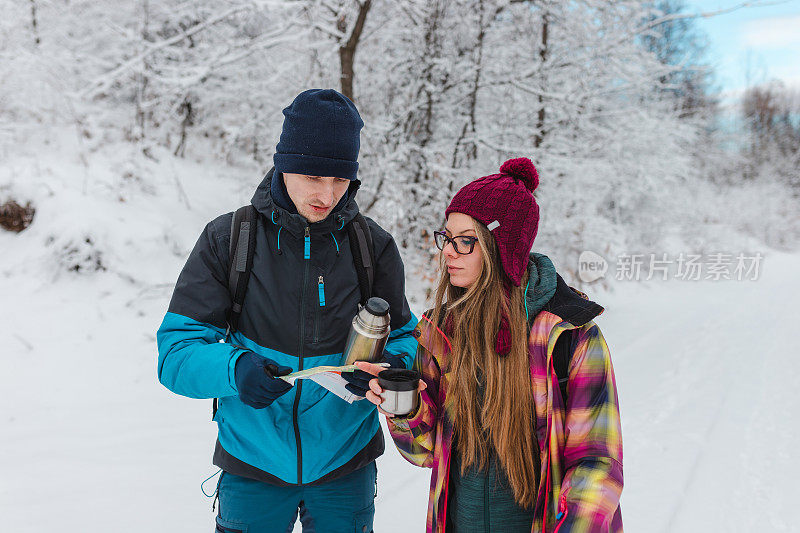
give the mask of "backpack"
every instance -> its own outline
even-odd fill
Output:
[[[229,250],[228,277],[228,286],[232,299],[232,306],[227,318],[226,342],[232,332],[237,330],[249,279],[252,268],[256,242],[257,222],[260,215],[254,206],[250,204],[239,208],[234,213],[232,218]],[[375,260],[374,255],[374,245],[369,227],[365,218],[361,213],[357,213],[353,220],[345,226],[349,236],[352,255],[358,279],[361,296],[360,303],[363,307],[371,296],[374,283]],[[217,412],[218,400],[214,397],[213,406],[213,415]]]
[[[566,408],[568,397],[569,365],[572,353],[571,348],[570,336],[563,333],[558,337],[552,353],[554,368],[558,381],[564,408]],[[529,321],[529,328],[533,323],[533,317]]]
[[[566,409],[568,396],[567,389],[569,378],[568,370],[572,352],[569,340],[570,335],[565,335],[564,332],[559,337],[556,342],[553,352],[553,361],[554,367],[558,381],[564,408]]]

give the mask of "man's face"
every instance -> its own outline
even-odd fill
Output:
[[[305,218],[311,223],[322,221],[329,215],[347,191],[351,181],[345,178],[312,176],[300,174],[283,173],[284,181],[289,196],[296,207],[299,214]]]

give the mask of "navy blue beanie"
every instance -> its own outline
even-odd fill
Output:
[[[273,158],[275,168],[278,172],[357,179],[358,164],[357,160],[360,144],[360,131],[363,126],[363,122],[354,104],[346,96],[332,89],[311,89],[299,94],[289,106],[283,110],[284,118],[282,133]]]

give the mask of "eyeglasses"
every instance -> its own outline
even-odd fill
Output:
[[[446,235],[446,233],[442,231],[434,231],[434,237],[437,248],[443,250],[447,243],[450,243],[453,247],[456,253],[460,255],[467,255],[473,252],[475,244],[478,240],[477,237],[465,236],[459,236],[452,238]]]

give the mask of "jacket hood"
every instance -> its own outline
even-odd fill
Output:
[[[528,278],[525,295],[525,303],[526,315],[531,323],[535,317],[552,298],[556,292],[557,284],[557,276],[555,268],[552,262],[546,255],[531,251],[527,267]]]
[[[269,171],[258,186],[251,200],[252,204],[258,212],[274,223],[297,235],[302,235],[307,226],[314,232],[330,232],[341,229],[355,217],[359,210],[355,197],[360,185],[360,181],[356,180],[351,181],[348,191],[348,201],[340,208],[332,213],[322,221],[310,224],[304,217],[296,213],[291,213],[276,203],[272,197],[271,190],[272,177],[275,171],[274,166]]]
[[[556,315],[576,326],[581,327],[603,312],[604,308],[592,301],[583,293],[567,285],[563,278],[557,272],[551,260],[545,254],[530,252],[528,267],[529,280],[526,292],[526,306],[529,313],[529,323],[533,321],[536,315],[543,310]]]
[[[558,316],[577,327],[582,326],[600,315],[604,311],[603,307],[593,301],[589,300],[585,294],[569,286],[559,274],[556,274],[556,289],[552,298],[546,303],[542,309]]]

